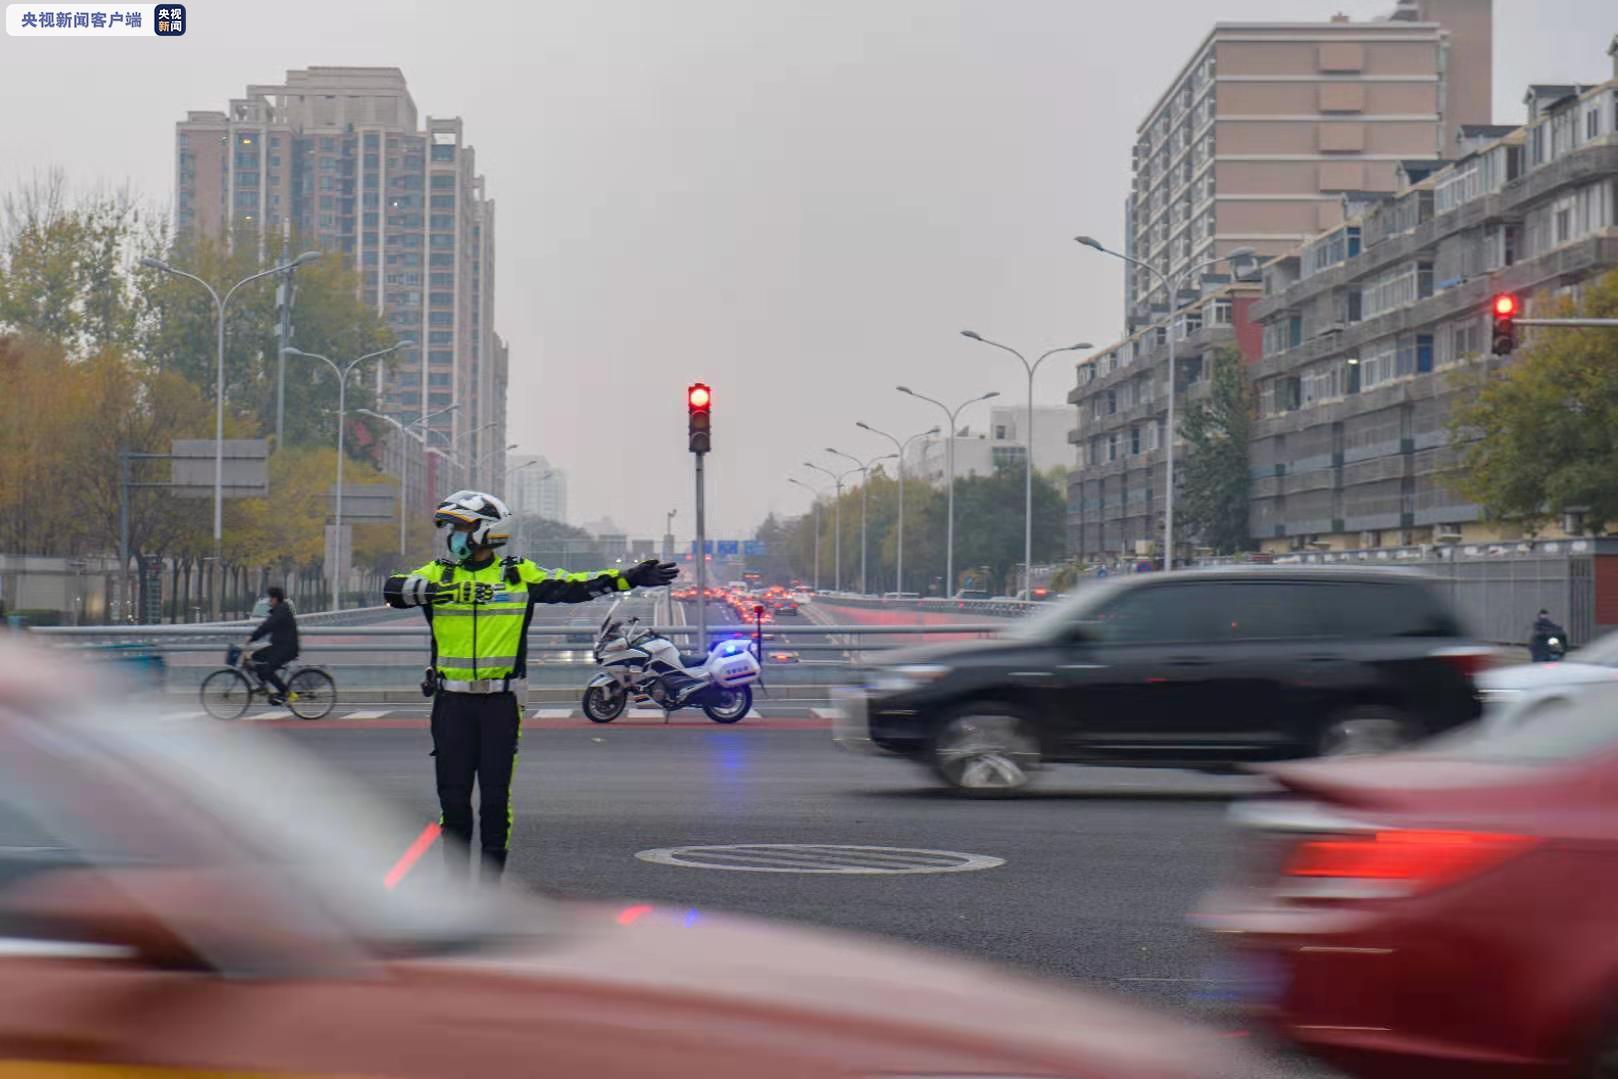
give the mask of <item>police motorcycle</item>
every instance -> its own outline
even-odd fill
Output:
[[[615,619],[621,603],[615,602],[601,625],[593,653],[602,670],[590,682],[583,695],[583,712],[594,723],[608,723],[622,716],[632,699],[637,703],[650,702],[664,709],[665,715],[684,707],[700,707],[713,722],[728,724],[741,720],[752,708],[752,684],[760,680],[761,668],[753,641],[731,639],[719,642],[707,656],[682,654],[673,642],[642,626],[638,617],[623,623]]]

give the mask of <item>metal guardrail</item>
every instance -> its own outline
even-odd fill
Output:
[[[1021,617],[1045,607],[1047,603],[1012,600],[986,600],[945,598],[889,599],[854,594],[818,593],[814,600],[822,605],[889,610],[911,610],[927,612],[967,613],[986,617],[1013,618]]]

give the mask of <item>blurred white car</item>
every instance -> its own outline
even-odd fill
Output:
[[[1593,684],[1610,684],[1618,680],[1618,632],[1604,635],[1556,662],[1532,663],[1486,671],[1477,677],[1478,691],[1486,707],[1482,722],[1490,727],[1505,729],[1536,720],[1564,706],[1582,689]]]

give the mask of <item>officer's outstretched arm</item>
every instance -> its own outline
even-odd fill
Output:
[[[453,595],[454,585],[443,585],[428,578],[422,571],[418,570],[409,574],[397,574],[388,578],[383,587],[384,602],[391,607],[402,609],[427,606],[450,601]]]
[[[517,567],[522,581],[527,584],[529,595],[534,602],[554,604],[587,602],[600,596],[628,590],[631,586],[622,573],[616,570],[606,570],[576,573],[544,569],[524,560]]]

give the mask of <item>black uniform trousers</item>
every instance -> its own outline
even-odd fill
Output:
[[[514,693],[470,694],[441,691],[434,698],[431,721],[437,788],[440,803],[446,865],[451,872],[469,872],[472,826],[472,796],[475,779],[480,797],[478,821],[486,875],[498,876],[506,862],[511,826],[510,789],[520,742],[521,710]]]

